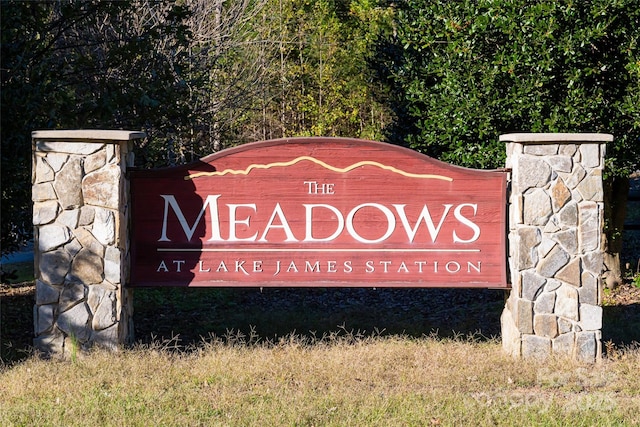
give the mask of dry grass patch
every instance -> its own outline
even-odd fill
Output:
[[[595,366],[583,365],[564,359],[534,362],[525,365],[505,355],[497,342],[478,342],[471,339],[442,340],[434,338],[412,339],[402,337],[362,338],[350,337],[315,340],[290,337],[278,343],[251,343],[214,340],[188,351],[168,350],[159,344],[123,351],[117,354],[98,351],[67,361],[30,359],[15,366],[2,368],[0,386],[0,425],[333,425],[340,426],[385,425],[632,425],[640,422],[640,392],[636,375],[640,366],[640,350],[629,348]]]

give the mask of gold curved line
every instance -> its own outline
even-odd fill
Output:
[[[290,161],[284,162],[277,162],[266,164],[253,164],[242,170],[227,169],[222,171],[206,172],[201,172],[185,176],[184,179],[189,180],[205,176],[243,175],[248,175],[253,169],[268,169],[276,167],[287,167],[305,160],[315,163],[329,170],[340,173],[345,173],[362,166],[368,165],[378,167],[410,178],[429,179],[437,179],[452,182],[453,178],[441,175],[425,174],[417,174],[406,172],[397,168],[372,161],[361,161],[344,168],[337,168],[313,157],[307,156],[301,156]]]

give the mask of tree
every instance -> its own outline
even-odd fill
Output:
[[[640,8],[635,0],[578,2],[564,1],[557,2],[516,0],[442,1],[408,0],[396,8],[396,34],[379,45],[381,60],[377,66],[395,98],[393,103],[397,119],[390,132],[390,139],[403,142],[418,150],[446,161],[470,167],[493,168],[504,165],[504,147],[498,140],[498,134],[513,132],[603,132],[615,134],[615,141],[607,148],[607,254],[605,263],[614,282],[621,277],[619,262],[620,238],[629,174],[639,166],[640,150]]]
[[[289,19],[285,23],[289,36],[284,38],[290,41],[283,49],[287,61],[283,70],[288,86],[281,96],[284,135],[310,135],[345,136],[378,139],[382,137],[382,130],[389,120],[389,108],[374,97],[376,87],[368,63],[374,52],[372,48],[377,39],[387,28],[390,16],[390,9],[382,7],[377,2],[364,0],[346,1],[323,0],[319,1],[289,1],[289,12],[282,14]]]
[[[167,166],[188,162],[226,147],[254,140],[302,135],[333,135],[381,139],[383,127],[390,121],[389,108],[374,96],[380,85],[374,82],[368,63],[373,54],[372,47],[381,33],[389,30],[390,8],[381,6],[377,0],[240,0],[236,1],[210,0],[111,2],[50,1],[32,2],[2,0],[2,253],[12,250],[31,236],[30,187],[31,150],[30,132],[37,129],[88,128],[123,128],[146,131],[149,137],[136,150],[136,162],[143,167]]]
[[[371,48],[387,22],[389,9],[367,0],[321,1],[295,0],[268,0],[261,7],[260,13],[255,13],[244,25],[245,36],[229,52],[223,62],[234,66],[233,76],[245,75],[253,78],[243,78],[242,93],[234,98],[244,102],[219,111],[222,117],[232,116],[233,120],[225,120],[225,140],[230,143],[301,135],[336,135],[376,139],[382,136],[381,130],[389,119],[389,108],[375,98],[372,74],[367,61],[373,53]]]
[[[161,145],[170,146],[176,134],[187,132],[191,127],[188,86],[182,75],[184,56],[181,46],[188,42],[190,34],[182,23],[188,14],[184,7],[156,2],[84,2],[62,1],[36,2],[2,1],[1,92],[2,114],[1,138],[2,154],[2,254],[10,252],[31,237],[31,131],[38,129],[85,128],[103,127],[147,130]],[[170,150],[157,150],[154,146],[146,146],[142,152],[148,163],[160,163]]]
[[[271,40],[270,35],[256,30],[256,25],[264,19],[267,0],[242,0],[231,2],[220,0],[188,0],[184,3],[192,11],[187,23],[194,38],[188,49],[189,63],[189,74],[194,82],[198,82],[192,89],[191,99],[196,119],[194,130],[196,143],[189,146],[200,156],[206,155],[239,142],[247,142],[242,139],[242,128],[246,123],[247,113],[255,109],[256,99],[261,97],[262,90],[268,77],[266,69],[276,54],[276,40]]]

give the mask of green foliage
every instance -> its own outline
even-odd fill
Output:
[[[187,86],[181,74],[184,59],[179,47],[188,41],[189,35],[182,22],[188,15],[186,9],[178,6],[165,7],[157,3],[149,3],[156,13],[163,16],[163,20],[135,19],[140,10],[135,2],[36,2],[2,1],[1,52],[2,85],[1,98],[2,105],[1,130],[2,158],[2,253],[10,252],[31,236],[31,131],[41,129],[96,128],[145,130],[156,140],[156,146],[169,145],[176,134],[185,132],[191,128]],[[143,161],[150,164],[167,163],[170,159],[160,157],[164,153],[147,146],[141,153]]]
[[[408,0],[397,7],[395,36],[379,47],[381,62],[379,66],[395,97],[396,126],[392,130],[390,138],[446,161],[473,167],[502,167],[505,148],[498,140],[498,135],[510,132],[602,132],[615,134],[616,140],[608,149],[612,175],[625,175],[638,166],[640,125],[640,53],[638,47],[640,32],[640,10],[637,1],[596,0],[588,2],[562,1],[558,2],[517,0],[443,1]]]
[[[228,61],[240,64],[239,69],[260,69],[260,77],[243,92],[244,105],[220,113],[231,115],[237,119],[225,121],[231,124],[226,135],[227,140],[245,141],[294,136],[338,136],[377,139],[382,137],[382,129],[390,120],[389,108],[375,97],[377,87],[367,63],[374,53],[372,49],[380,33],[390,30],[391,9],[380,6],[377,1],[357,0],[349,1],[269,0],[249,23],[246,43],[233,51],[236,55]],[[244,53],[237,55],[240,48]]]
[[[31,235],[31,159],[30,134],[34,129],[95,128],[145,130],[149,137],[136,152],[138,166],[165,166],[188,162],[234,144],[264,139],[302,135],[331,135],[381,139],[383,127],[390,121],[389,109],[374,96],[380,89],[367,65],[373,54],[371,49],[381,33],[390,32],[391,9],[374,0],[259,0],[192,2],[84,2],[62,1],[27,2],[2,0],[2,252],[10,252]]]

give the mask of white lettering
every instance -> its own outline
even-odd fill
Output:
[[[453,205],[449,204],[444,204],[444,210],[437,226],[435,226],[427,205],[425,204],[418,218],[414,227],[411,227],[408,221],[405,211],[405,204],[393,204],[399,216],[409,240],[412,244],[422,219],[426,223],[432,242],[435,242],[446,217],[449,211]]]
[[[470,239],[460,239],[455,231],[453,233],[453,239],[454,243],[470,243],[475,241],[479,238],[480,234],[480,229],[478,225],[469,220],[469,219],[462,215],[461,211],[463,207],[471,207],[473,210],[473,215],[475,216],[477,212],[477,204],[461,204],[456,207],[454,211],[454,215],[456,219],[473,230],[474,234]]]
[[[461,267],[459,263],[454,261],[450,261],[445,265],[445,269],[450,273],[457,273],[460,271]],[[450,266],[453,265],[453,268]]]
[[[477,263],[475,266],[472,262],[468,261],[467,264],[467,272],[470,273],[472,269],[479,273],[481,272],[481,261],[477,261]]]
[[[313,272],[320,273],[320,265],[319,261],[317,261],[313,264],[312,265],[310,261],[305,261],[305,272]]]
[[[208,241],[222,241],[220,234],[217,200],[221,195],[208,195],[192,227],[189,226],[186,219],[175,198],[173,195],[159,195],[165,200],[163,221],[161,237],[158,241],[171,241],[167,236],[167,226],[169,207],[172,208],[188,240],[190,242],[197,227],[208,205],[212,219],[211,222],[212,236]]]
[[[204,271],[203,262],[201,259],[199,262],[199,272],[210,272],[210,268],[209,268],[205,270]]]
[[[304,204],[306,212],[306,230],[304,242],[324,242],[334,240],[343,231],[344,225],[344,219],[341,212],[333,206],[326,204]],[[329,236],[324,238],[317,238],[313,237],[313,208],[325,208],[330,210],[334,213],[338,223],[335,232]]]
[[[423,266],[424,266],[428,263],[425,261],[415,261],[414,264],[418,265],[419,271],[419,273],[422,273],[423,271]]]
[[[366,270],[365,268],[366,273],[373,273],[375,270],[374,265],[374,261],[368,260],[365,264]]]
[[[156,272],[168,272],[168,269],[163,259],[160,264]]]
[[[303,183],[307,188],[308,191],[307,194],[334,194],[334,183],[324,183],[320,184],[315,181],[304,181]]]
[[[174,259],[173,264],[175,264],[177,268],[176,267],[176,272],[181,272],[181,266],[187,261],[183,260],[175,260]]]
[[[235,263],[235,272],[239,272],[242,271],[245,275],[249,275],[249,274],[244,268],[245,260],[241,260],[241,261],[236,260]]]
[[[262,261],[254,261],[253,264],[253,272],[263,272],[262,267]]]
[[[256,204],[228,204],[229,212],[229,235],[228,242],[251,241],[255,241],[258,233],[256,232],[253,236],[246,238],[238,238],[236,235],[236,226],[239,224],[244,225],[249,228],[250,219],[250,215],[243,219],[236,219],[236,210],[239,208],[251,208],[255,213],[256,209]]]
[[[278,275],[280,272],[280,267],[281,261],[277,260],[279,261],[276,261],[276,270],[274,274],[274,276]]]
[[[404,261],[402,261],[397,271],[398,273],[402,272],[407,273],[409,273],[409,271]]]
[[[349,233],[353,238],[362,243],[366,243],[368,244],[381,242],[385,240],[392,234],[395,229],[395,218],[391,210],[381,204],[373,203],[364,203],[353,208],[349,213],[346,220],[346,226]],[[372,240],[366,239],[357,233],[354,227],[353,222],[355,214],[361,209],[366,207],[372,207],[379,210],[386,216],[387,222],[387,231],[380,238]]]
[[[352,265],[352,261],[345,261],[343,264],[344,268],[344,272],[347,273],[351,273],[353,270]]]
[[[296,242],[298,241],[293,234],[285,216],[279,203],[277,203],[261,237],[259,240],[261,242],[267,242],[266,236],[269,231],[273,228],[281,228],[285,233],[287,237],[285,241],[288,242]],[[280,221],[280,225],[273,225],[273,221],[277,215]]]
[[[293,272],[297,273],[299,271],[294,261],[291,261],[288,268],[287,267],[287,272],[295,271]]]
[[[481,234],[481,227],[472,220],[477,215],[478,205],[470,203],[456,204],[442,204],[442,212],[439,218],[432,216],[429,206],[425,203],[415,221],[407,215],[407,204],[391,204],[392,208],[378,203],[363,203],[353,208],[346,214],[336,207],[329,204],[303,204],[305,210],[304,227],[304,240],[299,240],[294,232],[296,226],[301,228],[302,224],[297,221],[290,224],[280,203],[275,204],[268,219],[260,216],[255,203],[237,204],[225,204],[228,211],[228,239],[222,239],[218,202],[221,195],[208,195],[204,201],[195,218],[191,217],[187,219],[175,196],[171,195],[161,195],[164,201],[164,209],[161,235],[158,241],[169,242],[177,237],[169,231],[169,217],[172,210],[188,242],[203,237],[195,235],[199,225],[203,231],[210,229],[208,242],[256,242],[269,243],[270,239],[277,242],[302,242],[306,243],[329,242],[339,238],[344,232],[357,242],[365,244],[374,244],[384,242],[394,234],[398,217],[409,243],[429,241],[435,243],[438,239],[451,210],[456,221],[450,226],[452,242],[466,244],[476,242]],[[312,191],[318,191],[326,185],[327,189],[332,188],[329,184],[320,184],[313,182],[304,182],[309,186],[319,185]],[[419,231],[423,224],[427,227],[428,237]],[[206,212],[211,220],[206,224],[201,224]],[[295,230],[299,234],[302,230]]]
[[[391,261],[380,261],[379,263],[384,266],[384,270],[383,268],[384,273],[387,273],[388,271],[388,267],[391,263]]]

